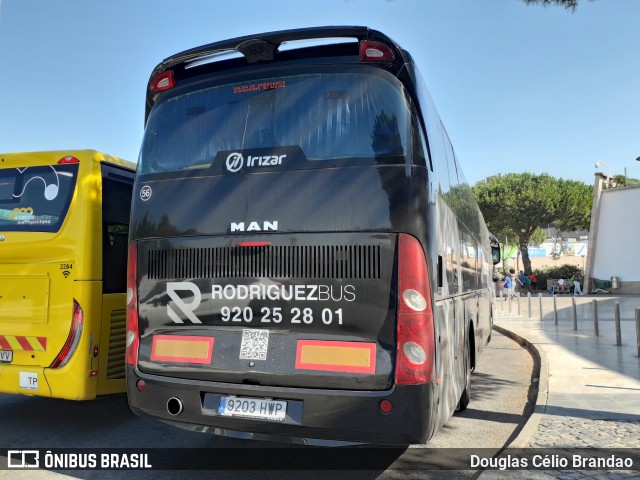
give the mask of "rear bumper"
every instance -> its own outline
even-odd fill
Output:
[[[44,369],[43,367],[0,364],[0,393],[32,395],[37,396],[51,397],[51,390],[44,374]]]
[[[355,391],[274,387],[194,381],[144,374],[133,367],[127,367],[127,385],[129,404],[134,413],[141,416],[148,416],[189,429],[224,435],[239,436],[244,432],[244,437],[277,441],[293,441],[303,439],[395,445],[405,445],[425,442],[432,436],[434,424],[433,384],[395,386],[387,391]],[[216,414],[214,406],[219,395],[232,395],[287,400],[291,414],[284,422],[222,417]],[[183,404],[182,412],[175,416],[168,413],[167,401],[173,397],[178,398]],[[390,414],[383,414],[379,409],[379,401],[389,399],[394,407]],[[140,392],[136,387],[136,382],[142,378],[145,383],[144,391]]]
[[[44,368],[35,366],[11,365],[0,364],[0,393],[29,395],[74,400],[90,400],[95,398],[97,381],[95,377],[80,378],[70,373],[71,364],[59,369]]]

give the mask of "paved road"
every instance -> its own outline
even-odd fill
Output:
[[[333,479],[347,478],[356,480],[414,478],[473,478],[475,471],[456,472],[424,471],[434,458],[441,459],[448,451],[435,449],[454,447],[458,448],[503,447],[511,441],[527,418],[532,406],[527,400],[535,397],[535,391],[530,391],[534,361],[529,353],[514,342],[494,332],[492,341],[485,351],[479,366],[472,376],[472,402],[467,411],[456,414],[432,440],[428,447],[414,446],[407,450],[397,450],[393,452],[388,463],[389,468],[370,470],[363,463],[361,471],[317,471],[305,472],[305,477]],[[125,395],[116,396],[80,403],[32,397],[0,395],[0,445],[9,448],[136,448],[144,447],[205,448],[215,455],[219,448],[242,449],[250,455],[256,442],[228,439],[180,430],[155,421],[134,416],[128,408]],[[72,477],[84,479],[112,478],[161,479],[239,478],[262,479],[299,478],[299,472],[257,471],[217,471],[213,472],[179,471],[131,471],[127,472],[82,470],[65,473]],[[1,478],[47,479],[61,476],[48,472],[0,472]],[[288,447],[277,452],[295,458],[301,450]]]

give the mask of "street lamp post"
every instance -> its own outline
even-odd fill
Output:
[[[600,162],[595,162],[595,168],[599,168],[601,164],[605,166],[607,169],[607,175],[606,184],[606,188],[609,188],[609,184],[611,176],[610,172],[610,168],[608,164],[607,163],[603,161],[598,161]]]
[[[627,170],[626,166],[624,170],[625,172],[625,186],[629,186],[629,178],[627,174]],[[634,160],[639,161],[640,161],[640,157],[638,157]]]

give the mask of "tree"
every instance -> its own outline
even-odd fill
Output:
[[[546,239],[546,233],[544,229],[540,227],[537,227],[537,228],[532,234],[529,240],[529,245],[541,245]]]
[[[520,242],[517,236],[516,236],[508,229],[501,231],[501,235],[497,237],[501,243],[502,256],[503,264],[506,270],[514,265],[508,265],[508,259],[512,258],[517,253]],[[546,240],[546,232],[539,226],[531,235],[528,245],[541,245]]]
[[[491,176],[473,186],[472,190],[490,231],[502,239],[504,235],[516,237],[521,254],[525,273],[531,273],[531,262],[528,255],[528,245],[539,244],[541,226],[552,225],[558,229],[566,231],[589,228],[593,192],[591,187],[581,182],[554,178],[547,174],[536,175],[528,173]]]
[[[534,4],[541,5],[545,7],[551,5],[563,6],[565,8],[573,11],[577,8],[578,0],[523,0],[528,5]]]
[[[610,188],[624,187],[632,185],[636,185],[640,183],[639,179],[627,177],[625,174],[614,174],[610,182]]]
[[[624,174],[617,174],[613,175],[612,184],[615,187],[626,186],[627,180]]]
[[[579,0],[522,0],[528,5],[541,5],[544,7],[551,5],[560,6],[572,12],[574,12],[578,6]],[[595,0],[588,0],[593,1]]]

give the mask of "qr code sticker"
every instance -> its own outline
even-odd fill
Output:
[[[266,360],[268,347],[269,334],[268,330],[247,329],[243,329],[240,353],[240,359],[255,360]]]

